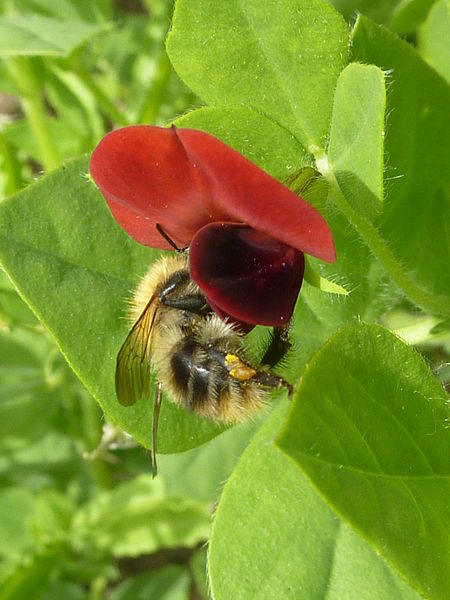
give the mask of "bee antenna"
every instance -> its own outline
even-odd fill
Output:
[[[175,243],[165,231],[159,223],[156,223],[156,228],[157,230],[160,234],[172,247],[175,251],[179,252],[183,252],[186,248],[179,248]]]

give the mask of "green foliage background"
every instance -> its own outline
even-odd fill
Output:
[[[175,9],[169,0],[4,0],[0,7],[0,198],[0,301],[0,600],[30,598],[188,599],[293,598],[448,598],[450,444],[447,397],[450,305],[449,232],[450,92],[450,18],[447,0],[358,1],[290,0],[178,0]],[[158,252],[135,244],[116,224],[88,176],[88,154],[110,128],[139,123],[170,124],[213,132],[280,180],[285,180],[325,214],[336,240],[338,263],[329,266],[311,259],[314,270],[350,292],[339,297],[304,283],[292,324],[293,351],[280,372],[298,385],[292,406],[279,394],[270,409],[253,422],[226,430],[164,403],[160,417],[158,479],[150,477],[151,400],[126,409],[116,403],[113,384],[116,354],[128,331],[124,317],[127,297]],[[250,335],[249,346],[257,347],[267,333],[260,327]]]

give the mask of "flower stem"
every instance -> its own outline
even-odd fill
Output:
[[[40,156],[40,160],[45,170],[49,171],[60,165],[60,157],[49,130],[45,106],[43,100],[41,87],[35,73],[30,59],[24,57],[19,56],[7,58],[6,65],[11,77],[17,86],[21,96],[21,103],[25,114],[37,143]]]
[[[364,240],[375,256],[386,270],[391,279],[405,294],[407,298],[420,307],[437,315],[450,316],[450,306],[447,297],[431,294],[414,282],[406,272],[376,228],[370,221],[356,212],[351,206],[340,188],[336,178],[328,163],[324,151],[320,156],[316,156],[317,165],[328,183],[332,198],[339,209]]]

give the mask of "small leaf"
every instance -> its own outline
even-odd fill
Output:
[[[434,4],[430,11],[427,19],[423,25],[419,30],[418,43],[419,49],[424,59],[450,84],[450,53],[449,49],[450,29],[450,7],[447,0],[440,0]]]
[[[36,499],[33,492],[24,487],[11,487],[4,489],[0,492],[0,555],[3,559],[8,558],[17,558],[26,550],[31,550],[33,543],[33,539],[27,523],[28,519],[32,517],[36,510]]]
[[[448,574],[442,558],[449,556],[450,542],[448,535],[448,497],[450,490],[450,436],[447,398],[440,384],[434,378],[421,357],[412,349],[386,330],[376,325],[353,325],[341,330],[316,354],[302,378],[287,424],[277,441],[278,445],[295,460],[335,510],[356,529],[416,587],[427,596],[444,597],[448,589]]]
[[[79,510],[72,523],[71,542],[79,551],[95,549],[109,555],[120,557],[152,553],[162,548],[193,546],[207,539],[209,532],[209,512],[205,504],[188,499],[168,498],[162,493],[162,483],[148,475],[141,475],[130,481],[120,484],[111,491],[105,491]]]
[[[329,162],[344,194],[355,210],[368,217],[372,217],[381,210],[383,201],[383,152],[385,96],[384,76],[381,70],[373,66],[353,63],[347,66],[342,72],[338,80],[334,102],[328,153]]]
[[[425,20],[430,9],[437,0],[401,0],[395,7],[391,16],[390,24],[390,28],[401,34],[411,33]]]
[[[312,286],[317,288],[324,292],[347,296],[349,292],[339,285],[322,277],[314,271],[307,257],[305,257],[305,269],[303,279]]]
[[[169,600],[186,600],[189,596],[189,574],[186,568],[181,565],[168,565],[160,569],[153,569],[148,572],[140,574],[134,577],[128,577],[117,586],[108,596],[109,600],[142,600],[146,599]]]
[[[33,15],[34,16],[0,16],[0,56],[36,56],[40,55],[67,56],[71,52],[97,34],[105,29],[105,25],[92,25],[78,21],[62,21],[58,19]]]

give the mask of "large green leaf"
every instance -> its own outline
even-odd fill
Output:
[[[92,25],[78,21],[62,21],[57,19],[32,15],[34,16],[0,16],[0,56],[31,56],[42,55],[65,56],[84,43],[94,35],[105,29],[105,25]]]
[[[376,239],[372,249],[411,299],[432,312],[446,314],[450,313],[450,250],[448,232],[450,228],[450,207],[448,158],[450,154],[450,131],[445,120],[450,102],[450,87],[419,56],[412,47],[387,30],[374,24],[364,17],[360,17],[353,32],[353,55],[356,60],[377,65],[389,74],[389,91],[387,95],[386,154],[387,158],[386,175],[388,182],[385,211],[377,223],[385,242]],[[369,237],[373,238],[375,232],[371,230]]]
[[[244,453],[224,489],[213,525],[209,556],[209,571],[212,594],[216,600],[259,598],[278,600],[288,598],[306,600],[328,598],[335,600],[356,600],[376,597],[385,600],[419,600],[417,596],[367,543],[336,517],[292,462],[271,443],[285,416],[287,407],[285,402],[270,416]]]
[[[448,536],[450,517],[448,500],[450,489],[450,431],[447,424],[448,408],[445,392],[416,352],[386,330],[376,325],[354,325],[339,332],[315,355],[302,379],[286,426],[278,440],[278,445],[295,460],[337,512],[359,530],[367,540],[410,581],[428,596],[444,599],[448,591],[448,567],[450,556],[450,541]]]
[[[222,106],[251,107],[285,127],[311,152],[324,145],[329,125],[334,90],[338,75],[347,62],[348,34],[347,26],[341,16],[322,0],[234,0],[218,3],[207,0],[178,0],[173,19],[173,26],[167,41],[167,48],[170,59],[181,78],[207,103]]]
[[[63,353],[77,374],[114,422],[119,424],[133,435],[145,446],[151,447],[152,402],[143,400],[128,408],[121,407],[116,400],[114,388],[114,376],[116,357],[129,329],[125,319],[126,302],[137,282],[157,253],[134,242],[117,226],[99,192],[87,179],[88,166],[87,159],[80,159],[41,179],[35,184],[0,205],[0,259],[21,294],[54,336]],[[195,446],[221,431],[217,426],[165,402],[161,412],[159,435],[159,447],[161,451],[178,451]]]

